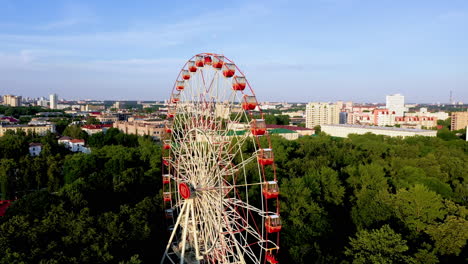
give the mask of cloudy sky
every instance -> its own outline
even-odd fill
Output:
[[[376,0],[234,1],[132,1],[104,0],[100,1],[0,0],[0,94],[10,93],[30,97],[44,96],[53,92],[58,93],[60,98],[73,99],[160,100],[168,97],[173,83],[181,66],[193,55],[200,52],[222,53],[236,62],[246,75],[261,101],[323,101],[346,100],[374,102],[384,102],[386,94],[403,93],[409,102],[448,102],[450,89],[456,100],[468,102],[468,0]]]

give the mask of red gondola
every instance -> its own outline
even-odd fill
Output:
[[[163,183],[166,184],[170,183],[171,175],[169,174],[164,174],[163,177]]]
[[[275,264],[279,263],[278,259],[277,261],[276,258],[272,253],[268,252],[266,255],[266,257],[265,257],[267,262],[271,264]]]
[[[172,127],[173,121],[167,120],[165,123],[165,132],[167,133],[171,133],[172,131]]]
[[[170,149],[171,145],[170,146],[171,142],[170,140],[164,140],[163,143],[163,149],[167,149],[166,150]]]
[[[170,202],[171,200],[171,193],[169,192],[164,192],[163,195],[163,201],[166,202]]]
[[[278,185],[276,181],[269,181],[265,183],[262,188],[262,192],[264,196],[265,199],[274,199],[278,197],[279,195],[279,190]]]
[[[198,54],[195,58],[195,63],[196,67],[203,67],[204,65],[204,57],[199,55]]]
[[[192,72],[193,73],[197,71],[197,68],[195,64],[195,61],[189,61],[188,64],[188,68],[189,72]]]
[[[246,87],[246,78],[242,76],[234,76],[233,79],[233,90],[239,91],[243,91]]]
[[[176,90],[179,91],[180,91],[184,90],[185,84],[185,82],[183,81],[177,81],[176,84]]]
[[[258,163],[264,166],[273,164],[274,161],[273,152],[271,149],[260,149],[258,155]]]
[[[254,135],[258,136],[263,135],[265,134],[267,129],[266,128],[266,124],[264,120],[262,119],[253,119],[251,122],[251,133]]]
[[[172,103],[178,103],[180,100],[180,94],[173,94],[171,100]]]
[[[213,59],[212,63],[212,67],[216,69],[221,69],[223,67],[224,61],[224,57],[222,56],[214,56]]]
[[[242,103],[242,108],[245,110],[254,110],[257,106],[258,104],[256,100],[255,96],[244,95],[244,101]]]
[[[175,105],[171,105],[168,107],[168,111],[167,116],[168,118],[172,118],[174,117],[176,112],[176,108]]]
[[[190,78],[190,74],[188,70],[182,70],[181,74],[182,78],[182,79],[186,80],[189,80]]]
[[[235,72],[236,69],[235,64],[231,63],[225,63],[223,69],[223,74],[224,76],[229,78],[230,77],[234,76]]]
[[[279,216],[280,215],[274,214],[272,215],[267,216],[267,218],[265,222],[266,231],[269,233],[275,233],[280,231],[282,227],[281,224],[281,220]]]
[[[204,59],[204,64],[207,65],[212,65],[212,57],[210,56],[205,56]]]

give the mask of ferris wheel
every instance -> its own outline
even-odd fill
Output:
[[[264,119],[253,90],[245,76],[233,62],[222,55],[210,53],[202,53],[194,56],[183,66],[175,82],[168,106],[163,143],[163,197],[166,221],[168,225],[169,239],[161,263],[278,263],[277,259],[281,226],[279,207],[279,191],[272,147]],[[251,150],[246,152],[246,146]]]

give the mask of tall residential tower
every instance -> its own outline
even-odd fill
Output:
[[[307,104],[306,109],[306,128],[312,128],[317,125],[328,124],[339,124],[339,116],[340,110],[336,104],[332,104],[319,102],[312,102]]]
[[[387,95],[386,98],[386,109],[393,112],[394,111],[396,116],[404,116],[404,112],[408,110],[405,107],[405,100],[403,95],[399,94],[394,94],[392,95]]]
[[[49,108],[52,109],[57,109],[58,98],[57,94],[50,94],[50,104]]]

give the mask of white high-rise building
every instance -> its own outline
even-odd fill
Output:
[[[339,115],[340,111],[337,105],[333,104],[318,102],[312,102],[307,104],[306,109],[306,128],[312,128],[317,125],[328,124],[339,124]]]
[[[57,94],[50,94],[50,104],[49,108],[52,109],[57,109],[58,98]]]
[[[407,111],[407,109],[405,106],[404,100],[404,96],[400,94],[395,94],[391,95],[387,95],[386,98],[386,109],[388,109],[390,111],[394,111],[396,116],[403,116],[405,111]]]

